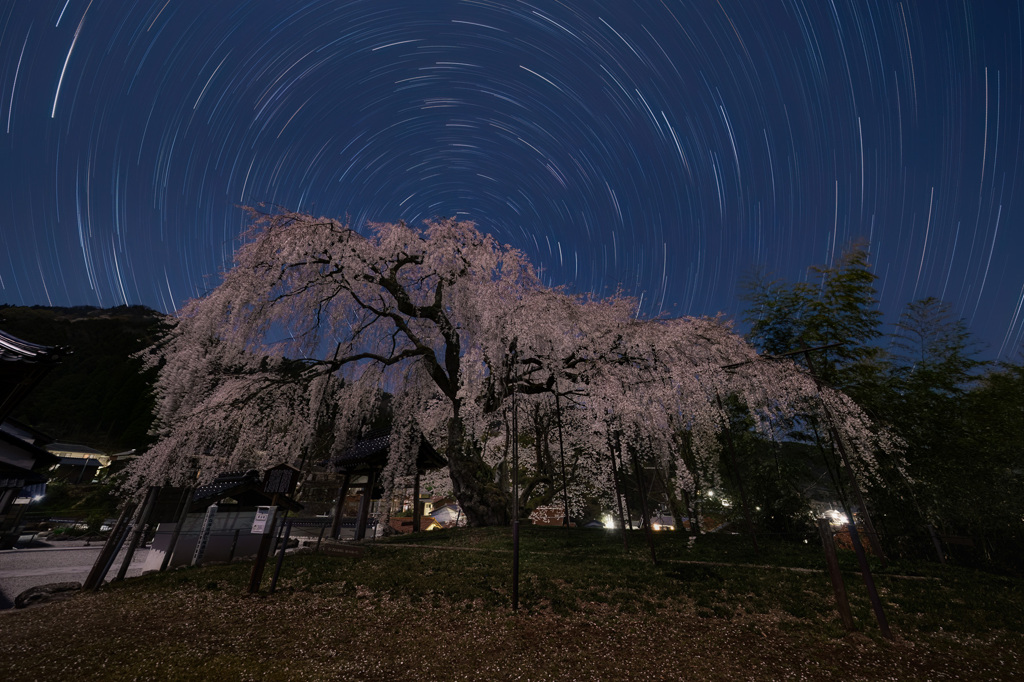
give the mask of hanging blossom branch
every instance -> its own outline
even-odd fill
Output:
[[[417,438],[424,437],[448,457],[450,486],[472,524],[506,523],[511,509],[503,445],[512,439],[505,418],[514,388],[543,437],[555,390],[562,401],[564,436],[572,482],[551,472],[541,449],[522,472],[553,489],[569,488],[574,509],[581,509],[587,495],[611,495],[606,442],[622,434],[632,439],[670,477],[673,488],[693,492],[696,477],[717,482],[718,435],[729,423],[717,399],[739,395],[763,433],[778,419],[793,419],[828,405],[864,473],[871,474],[874,448],[893,448],[848,397],[821,391],[791,364],[756,362],[758,355],[718,318],[635,319],[636,301],[620,294],[599,300],[543,286],[524,254],[480,233],[471,223],[439,218],[416,230],[403,223],[369,225],[362,233],[337,221],[289,212],[266,215],[253,211],[254,220],[221,283],[205,297],[187,303],[169,335],[145,357],[161,368],[157,386],[157,446],[132,466],[127,486],[215,475],[217,468],[255,466],[297,459],[326,419],[333,420],[334,447],[341,450],[362,434],[387,393],[392,394],[396,420],[385,484],[395,486],[413,470]],[[682,455],[680,432],[688,432],[694,458]]]

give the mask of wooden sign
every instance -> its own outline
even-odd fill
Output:
[[[281,464],[266,470],[264,480],[264,492],[270,494],[283,494],[290,497],[293,495],[298,482],[298,476],[299,470],[286,464]]]

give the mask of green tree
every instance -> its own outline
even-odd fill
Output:
[[[925,523],[940,527],[958,524],[959,511],[951,503],[950,486],[969,487],[974,483],[963,478],[966,473],[961,467],[961,451],[969,429],[963,415],[964,400],[974,381],[974,372],[982,363],[973,357],[974,345],[964,322],[953,314],[951,306],[932,296],[908,303],[890,336],[890,359],[887,390],[876,402],[876,414],[893,427],[905,443],[905,472],[893,467],[887,469],[889,490],[875,490],[873,497],[881,510],[889,532],[904,539],[919,534]]]
[[[744,298],[748,304],[745,320],[751,325],[747,337],[759,350],[774,355],[812,348],[822,348],[806,355],[798,354],[794,359],[799,363],[812,362],[815,376],[824,384],[843,391],[870,414],[877,414],[886,404],[889,391],[884,350],[879,344],[882,319],[874,286],[876,277],[872,270],[866,245],[856,241],[847,246],[835,264],[810,267],[807,281],[793,283],[761,277],[748,281]],[[782,440],[812,443],[820,454],[817,462],[807,462],[806,478],[815,472],[829,482],[841,501],[849,505],[848,482],[830,432],[835,425],[809,415],[783,426]],[[776,490],[760,492],[763,500],[793,500],[793,484],[780,485],[784,477],[776,477]],[[762,446],[759,451],[777,457],[775,448]],[[772,485],[772,478],[762,476],[758,479],[762,486]],[[798,505],[789,505],[793,515],[801,513]],[[801,478],[792,473],[785,478],[795,480]],[[893,461],[879,470],[892,469]]]
[[[790,284],[761,277],[747,282],[744,297],[748,304],[744,319],[751,325],[747,337],[760,351],[776,355],[800,349],[841,344],[815,354],[815,370],[821,380],[835,387],[852,392],[851,396],[858,400],[857,387],[862,383],[876,384],[882,369],[883,352],[875,343],[882,335],[881,326],[882,318],[874,285],[876,277],[871,268],[866,244],[856,242],[847,247],[838,261],[830,266],[812,266],[808,281]]]
[[[963,400],[964,437],[957,442],[955,452],[935,467],[943,475],[930,479],[934,494],[942,506],[944,527],[948,532],[970,535],[974,540],[976,550],[987,557],[1020,567],[1020,558],[1024,553],[1024,421],[1024,364],[1002,364],[983,375]]]

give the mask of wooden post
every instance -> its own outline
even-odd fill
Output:
[[[891,640],[893,638],[877,592],[866,556],[857,531],[855,522],[850,520],[846,526],[849,530],[863,578],[875,616],[884,637]]]
[[[250,583],[248,589],[249,594],[258,593],[262,579],[264,569],[271,542],[275,535],[275,531],[278,517],[278,508],[279,494],[274,492],[271,506],[274,507],[274,516],[271,522],[271,526],[265,530],[260,543],[256,559],[254,563],[250,578]]]
[[[818,518],[818,527],[823,545],[827,568],[832,585],[837,608],[846,632],[853,632],[855,629],[845,587],[840,570],[835,549],[834,538],[828,519]]]
[[[160,571],[166,570],[172,558],[182,530],[187,518],[194,495],[194,485],[184,489],[183,498],[177,520],[169,542],[169,545],[161,562]]]
[[[289,540],[292,527],[292,522],[290,519],[286,521],[282,546],[281,551],[279,552],[275,569],[268,593],[273,594],[276,588],[276,585],[283,562],[287,544]]]
[[[134,504],[129,503],[123,509],[110,533],[104,545],[83,585],[82,590],[94,590],[98,588],[106,574],[106,570],[119,547],[129,521],[136,508]]]
[[[160,491],[160,486],[150,486],[147,492],[147,496],[137,523],[134,526],[124,558],[118,572],[113,581],[113,582],[122,581],[125,577],[132,559],[144,532],[148,525],[149,518]]]
[[[350,485],[351,477],[350,471],[344,474],[343,484],[338,490],[337,504],[334,515],[330,537],[336,540],[339,538],[340,534],[343,508]]]

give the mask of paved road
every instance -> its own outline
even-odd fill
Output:
[[[54,543],[49,547],[26,549],[0,550],[0,609],[12,608],[15,597],[23,591],[33,586],[58,582],[84,582],[102,548],[102,543],[86,546],[82,543]],[[130,577],[139,576],[149,550],[140,548],[136,552],[126,575]],[[116,575],[124,556],[123,550],[112,565],[107,577],[111,579]]]

